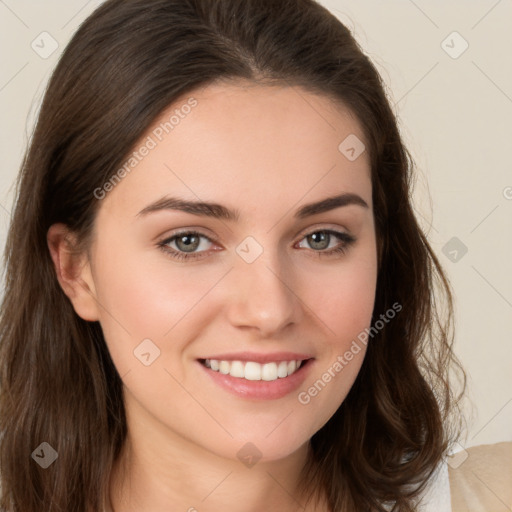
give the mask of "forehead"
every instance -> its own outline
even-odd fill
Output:
[[[371,205],[371,186],[369,157],[364,148],[364,136],[358,120],[344,105],[300,88],[283,85],[264,86],[252,83],[216,83],[182,96],[162,112],[133,148],[138,155],[124,162],[125,176],[108,194],[104,202],[105,209],[133,217],[149,202],[167,194],[197,200],[214,200],[238,209],[242,203],[247,211],[258,211],[264,204],[267,213],[283,214],[283,208],[342,192],[358,193]]]

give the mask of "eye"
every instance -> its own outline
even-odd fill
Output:
[[[333,256],[338,254],[344,254],[348,249],[356,240],[353,236],[346,233],[340,232],[333,230],[317,230],[305,236],[303,239],[305,241],[313,248],[315,253],[319,256]],[[332,247],[331,242],[336,238],[342,241]]]
[[[181,260],[189,260],[206,257],[209,245],[216,242],[201,232],[193,231],[183,231],[172,236],[158,243],[158,248],[174,259]],[[303,237],[299,243],[299,247],[304,248],[300,245],[305,241],[312,247],[313,253],[317,256],[332,256],[344,254],[348,249],[356,240],[353,236],[346,233],[326,229],[314,231]],[[340,241],[336,244],[330,244],[336,239]]]
[[[206,252],[208,244],[213,242],[210,238],[203,234],[195,231],[184,231],[174,235],[159,243],[158,247],[173,258],[180,259],[194,259],[202,256],[202,253]],[[198,248],[202,248],[203,250],[195,252]],[[202,244],[201,239],[208,241]],[[173,243],[176,248],[171,247]]]

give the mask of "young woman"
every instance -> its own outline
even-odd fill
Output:
[[[65,50],[49,84],[20,176],[6,248],[6,286],[1,319],[0,363],[1,367],[0,421],[1,509],[9,512],[104,511],[375,511],[450,510],[445,458],[460,431],[459,400],[448,379],[451,369],[464,374],[452,351],[452,298],[449,284],[414,215],[410,199],[412,161],[401,139],[380,78],[347,29],[327,10],[311,0],[108,0],[85,21]],[[434,297],[444,298],[442,316]]]

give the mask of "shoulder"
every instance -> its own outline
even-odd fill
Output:
[[[451,490],[452,506],[452,512],[465,512],[469,510],[473,512],[503,511],[512,510],[512,442],[502,442],[493,444],[474,446],[457,453],[453,458],[448,469]]]

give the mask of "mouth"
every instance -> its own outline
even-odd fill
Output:
[[[231,394],[243,399],[264,400],[273,400],[286,397],[298,389],[304,382],[314,365],[315,358],[299,359],[289,359],[289,358],[273,361],[264,356],[261,362],[251,360],[250,355],[246,360],[234,359],[200,359],[196,360],[199,368],[213,383]]]
[[[265,381],[269,382],[286,378],[296,373],[302,367],[312,359],[302,360],[298,359],[260,363],[253,361],[206,359],[199,359],[200,363],[207,368],[215,372],[236,378],[251,381]]]

